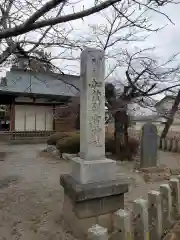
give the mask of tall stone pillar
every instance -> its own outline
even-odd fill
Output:
[[[104,72],[104,58],[102,50],[87,50],[82,52],[81,59],[81,82],[80,113],[80,130],[81,128],[80,135],[81,133],[80,142],[80,155],[82,159],[87,160],[97,160],[104,159],[105,155],[105,125],[104,127],[105,119],[105,95]]]
[[[64,215],[65,219],[70,225],[74,233],[78,237],[85,236],[88,228],[97,223],[106,227],[111,230],[112,213],[118,209],[123,208],[124,200],[124,193],[128,191],[128,187],[126,183],[116,179],[116,161],[105,158],[105,97],[104,68],[104,52],[100,50],[87,48],[81,53],[81,70],[80,79],[81,83],[80,94],[80,156],[74,157],[72,159],[72,171],[70,175],[65,175],[61,176],[60,182],[64,189],[65,200],[64,201]]]

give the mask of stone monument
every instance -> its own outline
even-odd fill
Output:
[[[81,53],[81,67],[80,82],[81,80],[80,95],[80,152],[79,157],[72,157],[72,170],[71,174],[63,175],[60,178],[60,183],[64,190],[64,199],[63,212],[65,220],[76,237],[80,237],[84,238],[87,233],[88,228],[95,224],[99,224],[111,231],[112,225],[112,214],[117,210],[124,207],[124,193],[128,191],[128,186],[126,182],[121,180],[116,180],[116,162],[110,159],[105,159],[105,97],[104,68],[104,53],[102,50],[87,48]]]
[[[158,145],[158,141],[157,128],[154,124],[150,123],[146,123],[142,128],[141,142],[140,151],[141,152],[140,157],[141,157],[140,162],[140,166],[141,168],[156,167],[157,165],[157,161]]]

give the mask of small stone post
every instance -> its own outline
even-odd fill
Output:
[[[150,191],[148,194],[148,209],[149,219],[149,223],[150,239],[153,240],[157,239],[161,239],[162,233],[162,212],[161,197],[161,193],[158,191]]]
[[[177,152],[177,140],[176,139],[172,139],[172,152]]]
[[[108,240],[108,233],[107,229],[102,227],[97,224],[88,229],[88,240]]]
[[[172,200],[173,212],[173,218],[176,219],[180,214],[180,184],[178,179],[174,178],[170,179],[170,184],[172,196]]]
[[[168,151],[172,150],[170,149],[171,147],[171,140],[169,139],[167,139],[167,143],[166,150]]]
[[[138,199],[133,201],[133,212],[135,216],[134,217],[134,223],[135,235],[134,240],[148,240],[150,239],[149,232],[148,214],[148,203],[146,200],[142,199]]]
[[[130,212],[123,209],[120,209],[114,213],[113,219],[113,223],[115,230],[114,238],[111,239],[133,240],[133,236],[132,221],[131,213]]]
[[[170,184],[162,184],[161,186],[160,184],[160,189],[162,205],[162,219],[163,231],[164,231],[169,228],[172,224],[172,202],[171,189],[169,185]]]

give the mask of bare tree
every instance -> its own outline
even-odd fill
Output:
[[[71,56],[73,49],[81,49],[84,43],[80,44],[71,37],[70,36],[72,31],[74,30],[71,22],[78,19],[82,19],[84,22],[84,18],[88,16],[102,11],[103,10],[112,8],[114,12],[114,19],[111,20],[108,15],[104,13],[107,21],[109,21],[110,29],[103,45],[104,50],[114,46],[118,40],[125,41],[134,40],[130,37],[136,32],[128,32],[124,38],[117,37],[119,30],[132,28],[130,29],[133,31],[133,27],[148,31],[153,30],[147,20],[146,11],[154,11],[164,15],[164,13],[160,12],[159,7],[171,3],[176,3],[175,1],[159,0],[153,0],[146,3],[134,0],[129,1],[125,0],[107,0],[101,1],[97,0],[87,3],[87,1],[79,0],[75,1],[71,0],[51,0],[44,2],[43,0],[39,0],[35,2],[14,0],[2,0],[0,4],[0,39],[1,47],[0,64],[2,63],[19,47],[29,54],[38,48],[38,49],[47,48],[47,50],[60,46],[62,51],[58,54],[57,58],[67,58],[67,55]],[[103,27],[102,31],[107,30]],[[168,16],[165,17],[170,20]],[[110,36],[113,35],[114,39]]]
[[[109,0],[99,3],[99,1],[95,1],[94,6],[89,7],[85,8],[86,5],[83,5],[83,1],[54,0],[50,0],[45,3],[41,0],[32,3],[28,1],[8,0],[2,0],[0,4],[0,42],[1,46],[0,65],[13,53],[17,50],[17,47],[19,47],[29,54],[38,48],[42,49],[52,47],[62,47],[62,56],[67,50],[69,54],[69,49],[72,51],[73,48],[79,48],[79,45],[69,39],[69,34],[73,31],[70,21],[83,18],[90,15],[100,11],[120,1],[117,0]],[[81,9],[81,11],[75,11],[76,8]],[[69,14],[65,13],[72,12]]]
[[[167,119],[165,125],[163,132],[162,130],[161,138],[165,138],[169,130],[169,129],[173,122],[175,114],[177,113],[180,101],[180,90],[179,71],[180,67],[179,63],[175,65],[176,64],[172,64],[172,61],[177,57],[177,53],[176,55],[174,55],[164,63],[158,65],[157,62],[153,62],[153,67],[152,64],[152,59],[148,59],[148,65],[147,67],[147,62],[142,61],[143,67],[144,69],[142,70],[140,75],[136,73],[137,77],[136,78],[137,84],[135,87],[134,83],[133,84],[129,78],[129,83],[138,90],[141,96],[140,101],[142,103],[146,97],[146,99],[158,94],[164,92],[167,94],[173,93],[174,97],[174,100],[171,109],[158,109],[158,115]],[[148,106],[149,105],[146,100],[146,106]],[[145,87],[145,94],[143,93],[144,89]],[[149,66],[151,66],[151,69],[149,69]],[[128,75],[126,72],[127,77],[128,79]],[[143,79],[140,78],[143,76]],[[171,67],[167,66],[170,65]],[[174,65],[173,67],[171,66]],[[151,86],[150,88],[148,87]]]
[[[114,136],[116,140],[117,154],[120,155],[120,150],[119,146],[126,146],[124,154],[127,153],[126,158],[128,155],[128,129],[130,122],[130,118],[128,115],[128,105],[132,103],[137,103],[144,107],[149,108],[155,107],[156,102],[152,97],[164,92],[170,91],[175,88],[180,90],[180,83],[176,76],[179,71],[179,64],[171,66],[173,60],[177,57],[176,55],[172,57],[163,63],[159,63],[158,59],[152,58],[152,54],[148,54],[148,52],[152,52],[152,49],[139,50],[139,51],[132,54],[126,53],[126,60],[124,60],[124,64],[126,61],[126,66],[125,77],[122,82],[120,92],[114,84],[107,82],[105,86],[106,107],[107,107],[110,114],[114,119],[115,125],[115,129]],[[79,112],[79,101],[77,97],[76,102],[74,99],[66,108],[62,109],[70,114],[71,114],[75,111],[78,116]],[[77,123],[78,127],[80,119],[76,117]],[[161,116],[165,115],[165,112],[158,115]]]
[[[26,7],[32,11],[31,15],[26,18],[24,24],[18,18],[18,25],[14,24],[7,29],[4,29],[0,34],[0,39],[7,38],[20,35],[36,29],[42,28],[47,26],[51,26],[62,23],[67,22],[85,17],[98,12],[111,6],[116,7],[117,4],[123,1],[119,0],[108,0],[101,2],[97,0],[94,2],[94,6],[90,7],[91,8],[84,9],[84,5],[82,6],[82,10],[77,12],[73,12],[72,14],[66,14],[62,16],[58,16],[47,19],[40,19],[48,13],[56,8],[60,8],[61,12],[68,4],[73,4],[73,1],[61,0],[50,0],[43,4],[43,1],[38,1],[37,4],[25,2]],[[13,5],[17,9],[15,10],[20,10],[18,5],[19,1],[18,2],[14,0],[9,0],[1,4],[1,10],[2,14],[1,21],[2,23],[6,17],[9,13]],[[153,7],[162,6],[168,3],[174,3],[174,1],[169,1],[163,0],[165,1],[154,0],[156,1],[150,1],[146,3],[142,3],[137,1],[131,1],[138,6],[144,6],[150,9],[153,9]],[[36,9],[38,5],[39,7],[39,3],[42,4],[40,8]],[[4,5],[7,5],[7,8],[4,12]]]
[[[122,89],[118,94],[115,89],[115,85],[107,83],[106,88],[106,92],[107,106],[114,118],[115,122],[115,136],[117,144],[117,152],[119,148],[121,142],[128,146],[128,133],[129,119],[127,115],[127,109],[129,104],[133,102],[143,105],[144,102],[146,102],[146,107],[149,100],[154,96],[161,93],[169,91],[173,88],[180,89],[180,83],[176,77],[176,75],[180,67],[178,63],[175,67],[170,67],[172,60],[177,56],[173,56],[164,63],[159,64],[158,60],[147,55],[147,51],[151,49],[144,49],[146,50],[141,50],[130,55],[127,51],[127,59],[126,57],[127,68],[125,72],[126,79],[122,83]]]
[[[176,97],[175,98],[174,102],[171,109],[168,112],[167,116],[167,120],[165,124],[165,126],[163,130],[161,135],[161,139],[165,138],[166,137],[171,126],[173,122],[174,118],[175,115],[178,110],[179,105],[180,101],[180,89]]]
[[[80,39],[81,43],[83,43],[87,46],[97,47],[105,51],[106,65],[106,73],[105,80],[110,79],[116,79],[116,75],[119,79],[119,72],[125,64],[125,67],[127,67],[126,59],[127,55],[126,49],[128,49],[130,44],[138,43],[146,40],[150,33],[159,31],[166,26],[166,22],[161,27],[153,26],[150,16],[155,11],[162,15],[171,22],[170,17],[165,15],[161,12],[156,9],[157,5],[153,2],[149,5],[144,5],[135,1],[121,1],[117,4],[114,4],[112,7],[107,9],[100,13],[101,19],[100,23],[93,24],[89,24],[89,28],[87,30]]]

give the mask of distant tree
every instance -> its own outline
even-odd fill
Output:
[[[170,109],[166,115],[167,119],[166,123],[165,124],[164,128],[161,134],[161,139],[162,139],[166,137],[171,126],[173,122],[174,118],[175,115],[178,110],[178,109],[180,102],[180,89],[178,93],[176,96],[173,104],[171,109]],[[165,116],[165,113],[164,114]]]
[[[180,88],[180,83],[177,83],[176,73],[179,71],[179,65],[173,66],[175,67],[170,67],[171,63],[176,56],[174,56],[165,62],[160,64],[159,62],[148,55],[144,54],[151,49],[144,49],[146,50],[141,50],[132,54],[127,53],[126,57],[126,61],[127,65],[125,73],[126,78],[121,82],[121,87],[120,91],[116,88],[116,84],[106,82],[105,87],[105,95],[106,101],[105,105],[109,111],[109,115],[113,117],[115,129],[114,136],[116,140],[117,154],[119,150],[119,146],[123,144],[128,146],[128,128],[130,125],[130,118],[128,115],[128,105],[133,103],[137,103],[144,107],[154,107],[156,102],[157,101],[152,101],[152,97],[161,93],[165,92],[170,91],[175,88],[177,89]],[[69,113],[76,112],[77,116],[76,123],[78,127],[80,122],[79,113],[79,101],[77,97],[77,100],[71,100],[67,107]],[[167,82],[167,87],[162,83]]]

